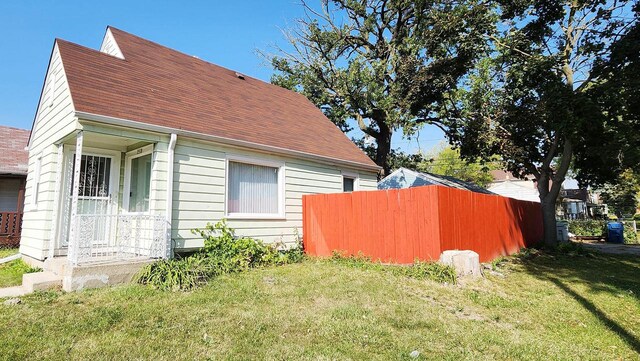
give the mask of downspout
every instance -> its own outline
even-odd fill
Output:
[[[168,148],[167,161],[167,180],[166,191],[167,189],[165,216],[167,227],[167,237],[166,252],[165,254],[166,258],[172,258],[173,254],[172,245],[172,214],[173,192],[174,164],[174,152],[177,139],[177,134],[171,134]]]

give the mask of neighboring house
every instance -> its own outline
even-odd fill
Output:
[[[293,243],[296,232],[302,233],[302,196],[306,194],[375,189],[379,168],[304,96],[198,59],[108,26],[100,51],[61,40],[55,41],[29,144],[29,165],[21,254],[38,260],[65,255],[71,266],[100,261],[125,260],[170,257],[173,253],[198,249],[204,241],[190,230],[226,218],[239,235],[255,237],[268,242]]]
[[[467,190],[479,193],[490,194],[494,193],[472,183],[463,181],[453,177],[432,174],[430,173],[414,171],[406,168],[399,168],[383,179],[378,184],[378,189],[396,189],[430,185],[437,185],[460,189]]]
[[[20,242],[22,215],[24,200],[24,192],[28,166],[28,153],[26,148],[30,132],[27,130],[14,128],[10,127],[0,126],[0,246],[15,246]]]
[[[535,183],[532,176],[525,177],[528,179],[521,179],[514,177],[511,173],[500,170],[494,170],[490,172],[494,179],[487,189],[496,194],[506,197],[527,201],[540,202],[539,194]]]
[[[560,207],[558,207],[557,212],[564,219],[606,218],[608,214],[608,209],[606,204],[602,204],[597,194],[593,194],[586,188],[574,188],[564,189],[565,185],[571,186],[569,182],[568,184],[563,183],[563,188],[560,192]],[[577,187],[577,182],[575,186]]]

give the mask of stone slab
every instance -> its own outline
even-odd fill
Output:
[[[481,268],[479,260],[479,256],[476,252],[468,250],[447,250],[442,253],[440,257],[440,262],[446,265],[452,266],[457,272],[459,276],[466,276],[481,277],[482,275]]]

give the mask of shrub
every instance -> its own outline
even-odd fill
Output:
[[[638,236],[636,232],[634,231],[633,227],[632,222],[624,222],[624,231],[623,233],[624,243],[630,244],[634,244],[638,243]]]
[[[633,220],[640,221],[640,213],[636,213],[633,217]]]
[[[569,232],[574,234],[578,236],[601,236],[605,234],[606,228],[606,221],[598,220],[572,220],[568,222]]]
[[[213,225],[209,223],[204,229],[193,229],[193,233],[201,236],[204,240],[204,247],[196,253],[184,258],[158,261],[144,267],[135,279],[138,283],[151,285],[157,288],[165,290],[187,290],[197,287],[222,274],[240,272],[253,268],[271,265],[279,265],[301,261],[304,255],[299,237],[296,236],[296,245],[285,250],[279,250],[277,245],[268,245],[259,240],[246,237],[237,238],[231,228],[223,220]]]
[[[201,262],[201,258],[194,256],[188,258],[163,260],[157,261],[142,268],[134,280],[141,284],[147,284],[163,290],[185,290],[194,288],[206,282],[209,277],[206,267]]]

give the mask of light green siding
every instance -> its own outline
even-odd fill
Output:
[[[29,151],[29,170],[25,192],[25,208],[20,250],[24,254],[39,259],[43,259],[51,236],[56,173],[60,166],[57,162],[57,150],[54,143],[74,131],[77,125],[68,85],[58,50],[56,45],[53,51],[34,125],[31,136]],[[41,158],[41,164],[37,200],[34,205],[35,177],[37,158]]]
[[[71,149],[75,144],[75,132],[82,129],[84,133],[84,147],[114,151],[120,155],[120,169],[117,203],[122,206],[126,152],[150,143],[154,144],[150,200],[151,213],[164,215],[167,207],[168,151],[169,135],[81,120],[77,121],[57,46],[53,52],[29,147],[29,171],[25,193],[26,201],[21,244],[21,253],[41,260],[48,256],[54,229],[55,206],[61,207],[61,203],[68,197],[63,185],[70,183],[63,169],[65,164],[70,164]],[[255,237],[268,242],[293,243],[295,231],[302,235],[302,196],[306,194],[342,192],[342,174],[358,176],[358,190],[376,190],[376,173],[370,171],[364,172],[333,164],[236,147],[178,136],[174,160],[174,178],[172,186],[172,244],[177,251],[197,248],[203,246],[203,241],[191,233],[191,229],[204,227],[209,222],[215,223],[225,217],[226,166],[228,157],[242,157],[283,164],[284,215],[277,219],[229,219],[230,226],[236,229],[238,235]],[[41,165],[37,202],[31,202],[34,198],[36,166],[39,161]],[[58,164],[57,143],[65,143],[64,159]],[[60,183],[56,183],[57,174],[61,174]],[[50,83],[55,76],[55,87]],[[56,254],[65,252],[56,249]]]
[[[172,236],[176,250],[197,248],[202,246],[202,240],[191,233],[191,229],[204,227],[208,221],[213,223],[225,218],[225,169],[227,157],[244,157],[260,160],[284,163],[285,219],[229,219],[228,223],[235,229],[238,235],[255,237],[268,242],[279,242],[290,243],[294,241],[294,233],[296,229],[302,236],[302,195],[307,194],[342,192],[342,172],[359,174],[359,190],[376,190],[376,174],[372,172],[360,172],[356,170],[338,166],[230,147],[178,137],[178,141],[175,150],[173,204],[173,229]]]

